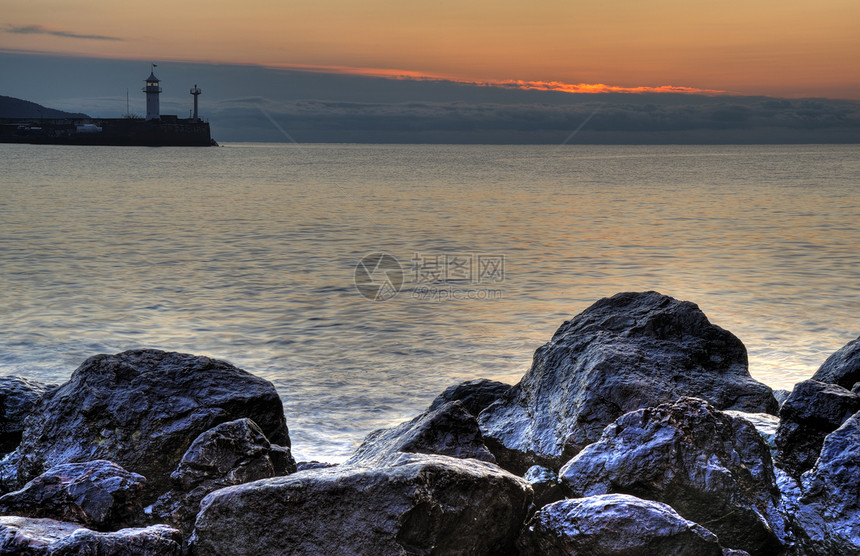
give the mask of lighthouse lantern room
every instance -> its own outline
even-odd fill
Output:
[[[154,74],[155,63],[153,64],[151,73],[145,82],[144,92],[146,93],[146,120],[160,120],[159,95],[162,90],[159,84],[159,80]]]

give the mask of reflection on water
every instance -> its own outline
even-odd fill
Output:
[[[448,384],[482,376],[515,383],[529,365],[533,351],[549,339],[559,324],[600,298],[621,291],[653,289],[698,303],[713,321],[737,334],[749,348],[752,375],[781,389],[809,376],[827,355],[860,334],[860,194],[860,150],[857,146],[725,147],[575,147],[296,145],[237,144],[215,149],[79,148],[0,144],[0,266],[0,372],[62,382],[86,356],[138,347],[155,347],[220,357],[273,381],[284,399],[294,443],[300,456],[337,460],[368,431],[414,415]],[[363,256],[381,252],[394,256],[403,267],[402,291],[387,301],[368,301],[353,286],[355,266]],[[479,276],[478,257],[504,257],[503,275]],[[440,284],[430,279],[436,263],[456,280]]]

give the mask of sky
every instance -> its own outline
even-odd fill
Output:
[[[819,97],[860,100],[860,3],[855,0],[726,0],[708,3],[685,0],[439,0],[432,2],[405,2],[401,0],[247,0],[243,1],[205,0],[118,2],[114,0],[0,0],[0,51],[78,57],[263,66],[329,73],[435,79],[526,88],[577,91],[676,91],[785,97]]]

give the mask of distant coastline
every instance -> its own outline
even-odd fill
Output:
[[[129,118],[100,119],[90,118],[60,118],[54,119],[20,118],[10,118],[0,119],[0,143],[54,144],[59,145],[138,146],[211,146],[216,145],[211,137],[209,123],[192,119],[180,119],[175,116],[165,116],[158,120],[148,120]]]

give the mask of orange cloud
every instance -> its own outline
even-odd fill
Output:
[[[294,64],[283,64],[269,67],[321,73],[332,73],[384,78],[400,80],[443,81],[482,86],[526,90],[555,91],[570,93],[673,93],[696,94],[723,94],[724,90],[707,89],[670,85],[625,87],[602,84],[578,83],[567,83],[559,81],[492,80],[476,80],[453,76],[405,70],[340,66],[321,66]]]
[[[558,91],[572,93],[673,93],[696,94],[717,94],[726,93],[722,90],[704,89],[691,87],[670,85],[626,87],[601,84],[578,83],[574,84],[555,81],[548,82],[540,81],[509,80],[505,81],[491,82],[492,85],[527,90]]]

